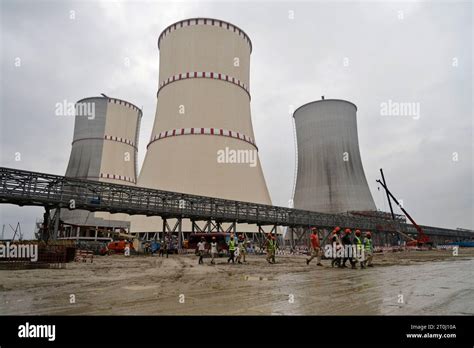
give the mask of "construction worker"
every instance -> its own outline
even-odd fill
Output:
[[[277,247],[276,236],[274,235],[272,235],[272,242],[273,246],[272,253],[272,261],[275,265],[276,261],[276,259],[275,261]]]
[[[211,264],[215,264],[215,258],[217,255],[218,254],[217,247],[216,237],[214,236],[212,237],[211,248]]]
[[[364,265],[368,267],[373,267],[372,263],[373,257],[373,245],[370,231],[365,233],[365,238],[363,243],[364,245],[364,250],[365,256]]]
[[[361,231],[356,229],[354,239],[354,243],[356,246],[356,259],[358,259],[360,263],[361,269],[365,268],[364,264],[363,263],[364,259],[363,254],[363,246],[361,236]],[[355,262],[353,268],[355,268]]]
[[[246,240],[245,235],[241,234],[239,236],[239,249],[241,257],[243,262],[246,262],[246,252],[247,254],[246,245]]]
[[[306,260],[307,265],[310,265],[309,264],[313,258],[317,257],[317,265],[319,266],[323,266],[321,262],[321,251],[319,238],[317,229],[313,226],[312,231],[312,232],[310,236],[311,248],[311,254],[310,258]]]
[[[230,254],[228,260],[227,259],[228,264],[231,260],[233,264],[234,262],[234,258],[236,246],[234,238],[234,234],[232,233],[230,236],[230,238],[227,244],[228,244],[229,254]]]
[[[172,244],[172,240],[168,237],[169,238],[165,238],[165,245],[166,249],[165,250],[166,254],[166,258],[168,258],[168,257],[173,245]]]
[[[166,239],[162,240],[161,243],[159,252],[159,256],[161,257],[163,256],[164,258],[165,251],[167,255],[167,243]]]
[[[241,259],[241,255],[240,250],[241,250],[239,241],[238,243],[234,253],[235,257],[235,261],[236,260],[238,264],[242,264]]]
[[[352,245],[353,243],[351,237],[352,231],[348,228],[347,228],[342,239],[342,246],[344,249],[344,255],[343,262],[341,266],[341,268],[347,268],[346,263],[348,259],[351,264],[353,269],[355,268],[355,262],[354,262],[352,257],[349,257],[348,252],[352,253]],[[348,250],[351,249],[350,251]]]
[[[206,246],[205,238],[203,237],[201,237],[201,241],[197,244],[198,249],[198,253],[199,259],[198,264],[203,264],[203,258],[205,251],[205,244]]]
[[[333,268],[336,264],[339,268],[341,265],[341,261],[342,261],[340,257],[337,257],[337,253],[341,248],[341,242],[338,233],[340,231],[340,227],[336,227],[333,231],[332,234],[331,241],[333,248],[333,254],[334,252],[332,263],[331,261],[331,265]]]
[[[267,239],[266,250],[267,248],[267,255],[266,259],[268,263],[274,264],[275,262],[275,242],[274,238],[271,233],[269,233]]]
[[[144,251],[145,255],[148,255],[150,252],[150,243],[148,242],[147,241],[144,245]]]

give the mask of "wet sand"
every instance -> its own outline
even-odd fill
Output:
[[[459,249],[459,256],[453,256],[451,251],[406,252],[377,254],[374,259],[375,268],[360,270],[330,268],[329,260],[323,260],[324,267],[317,267],[315,260],[307,267],[304,256],[277,256],[277,264],[271,265],[266,262],[264,256],[248,256],[246,265],[227,264],[225,258],[218,259],[215,266],[209,264],[210,259],[206,258],[204,265],[197,265],[197,257],[190,255],[172,255],[168,258],[136,256],[126,258],[120,255],[96,257],[93,263],[69,263],[65,269],[0,270],[0,314],[87,315],[200,315],[371,315],[375,314],[392,315],[451,315],[474,314],[474,249]],[[70,303],[71,294],[75,295],[75,303]]]

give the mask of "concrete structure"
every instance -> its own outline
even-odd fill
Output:
[[[123,100],[103,96],[87,98],[78,101],[75,106],[76,115],[71,153],[66,173],[67,177],[77,178],[128,185],[136,185],[137,171],[137,155],[139,127],[143,111],[136,106]],[[79,233],[79,229],[65,234],[69,237],[75,237],[79,234],[85,238],[96,238],[98,227],[129,228],[130,224],[128,214],[112,214],[101,212],[93,213],[89,211],[61,209],[61,219],[65,224],[81,228],[85,230]]]
[[[357,109],[356,105],[347,101],[334,99],[324,99],[303,105],[294,112],[298,149],[298,166],[294,198],[294,208],[327,213],[341,213],[355,210],[362,211],[377,210],[369,189],[363,168],[359,150],[356,115]]]
[[[272,204],[258,157],[251,119],[250,106],[249,71],[252,46],[249,37],[235,25],[217,19],[196,18],[181,21],[167,27],[158,38],[158,46],[160,53],[159,81],[157,96],[157,109],[152,133],[138,181],[138,186],[265,204]],[[162,226],[159,218],[132,218],[132,232],[154,231],[161,230]],[[189,231],[190,225],[183,222],[183,229]]]

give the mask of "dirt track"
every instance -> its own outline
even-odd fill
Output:
[[[172,314],[216,314],[233,315],[288,314],[292,315],[331,314],[340,315],[369,314],[474,314],[474,281],[471,273],[474,268],[474,249],[461,249],[458,257],[448,251],[410,252],[376,255],[374,262],[376,267],[364,270],[334,269],[330,267],[329,261],[323,260],[325,267],[317,267],[315,262],[307,266],[303,256],[278,257],[276,266],[268,264],[263,256],[249,256],[246,265],[229,265],[222,257],[214,267],[205,259],[205,265],[197,265],[197,257],[172,255],[168,258],[108,256],[96,257],[93,263],[69,263],[66,269],[48,269],[0,271],[0,314],[90,314],[94,315],[117,314]],[[75,294],[76,303],[70,304],[70,294]],[[180,295],[184,295],[184,303],[180,303]]]

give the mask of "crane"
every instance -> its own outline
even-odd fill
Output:
[[[430,238],[424,233],[422,229],[414,220],[389,190],[386,185],[385,180],[381,181],[382,180],[376,180],[385,190],[390,204],[390,197],[395,202],[402,211],[417,230],[418,234],[416,239],[410,238],[411,240],[407,242],[407,246],[421,246],[425,244],[431,244]],[[408,237],[405,233],[399,233],[404,236]],[[382,168],[381,168],[382,177],[384,180]]]

